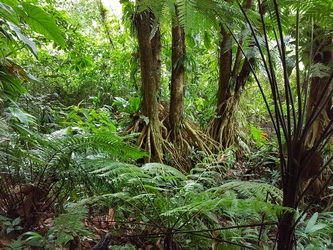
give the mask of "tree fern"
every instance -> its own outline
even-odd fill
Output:
[[[309,1],[298,1],[281,0],[279,3],[279,7],[281,12],[279,18],[282,25],[285,31],[287,30],[291,31],[290,21],[297,11],[301,14],[300,19],[300,23],[306,22],[310,24],[312,22],[322,27],[327,28],[331,27],[331,25],[328,21],[332,19],[333,14],[332,13],[333,7],[331,2],[329,1],[307,0]],[[268,17],[269,15],[270,20],[265,20],[268,27],[277,27],[277,18],[276,14],[273,0],[265,1],[264,0],[263,4],[267,9]],[[250,19],[253,20],[253,18]]]

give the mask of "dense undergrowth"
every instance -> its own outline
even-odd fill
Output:
[[[117,130],[125,117],[116,119],[107,107],[96,109],[92,105],[84,107],[75,106],[61,109],[50,102],[47,109],[52,119],[45,121],[21,114],[20,119],[15,119],[2,129],[3,135],[0,146],[1,158],[1,203],[3,215],[0,219],[2,228],[1,237],[11,242],[8,249],[59,249],[66,246],[71,249],[88,249],[97,235],[103,236],[107,232],[112,232],[111,249],[136,249],[140,248],[163,249],[273,249],[276,243],[278,215],[287,209],[280,205],[283,197],[280,187],[281,181],[278,172],[277,148],[272,135],[269,136],[260,129],[251,129],[252,143],[244,146],[241,157],[237,156],[237,148],[228,149],[218,155],[208,155],[195,151],[188,157],[191,161],[196,160],[196,166],[190,172],[185,174],[173,167],[158,163],[138,164],[145,153],[134,147],[135,134],[128,136],[119,136]],[[325,196],[316,209],[302,216],[296,228],[298,247],[306,249],[323,249],[330,246],[330,236],[332,225],[329,199]],[[27,120],[26,124],[21,122]]]
[[[109,33],[108,43],[99,44],[95,39],[75,31],[81,25],[71,23],[63,12],[50,7],[49,12],[67,35],[68,51],[61,50],[65,43],[59,32],[41,8],[26,3],[21,6],[5,1],[0,1],[0,11],[4,16],[1,48],[16,56],[15,61],[6,55],[0,57],[0,249],[89,249],[104,235],[111,232],[110,249],[277,249],[282,214],[291,214],[295,236],[292,244],[298,249],[331,249],[333,226],[331,188],[332,142],[323,138],[320,158],[324,166],[318,174],[299,183],[300,191],[296,194],[297,208],[283,206],[286,192],[284,179],[289,169],[281,168],[294,152],[293,128],[290,124],[297,121],[298,104],[286,105],[283,98],[295,98],[296,88],[302,85],[294,74],[289,77],[299,83],[291,86],[286,68],[275,71],[274,62],[256,75],[260,89],[251,78],[235,111],[238,130],[237,145],[208,154],[193,146],[182,160],[180,168],[172,154],[178,150],[173,143],[166,141],[169,150],[163,154],[163,163],[143,163],[148,154],[136,146],[139,133],[127,133],[148,122],[147,117],[140,116],[141,94],[139,85],[137,48],[131,36],[125,33],[117,20],[109,24],[115,30],[119,30],[119,44],[113,44]],[[215,87],[217,61],[211,61],[210,39],[206,36],[202,45],[198,42],[200,37],[196,34],[190,37],[187,64],[188,83],[185,93],[186,118],[202,130],[214,115]],[[164,58],[161,102],[167,108],[169,74],[166,69],[169,59]],[[274,102],[277,118],[268,115],[260,90],[265,93],[266,105]],[[36,56],[39,47],[39,62],[30,59],[31,55],[17,46],[17,39]],[[21,9],[41,14],[41,19],[32,20]],[[322,181],[319,193],[309,189],[316,179]],[[162,41],[164,57],[168,57],[170,53],[168,41]],[[40,22],[51,22],[50,29],[45,30],[34,24]],[[37,45],[24,36],[29,27]],[[264,73],[277,81],[268,82]],[[58,45],[49,43],[45,37],[53,39]],[[261,51],[263,58],[270,54],[265,51]],[[290,92],[284,95],[283,90],[289,88]],[[86,33],[94,34],[88,26]],[[279,80],[285,80],[285,85],[279,84]],[[26,72],[36,73],[36,78]],[[266,43],[260,39],[257,44]],[[47,50],[53,46],[52,53]]]

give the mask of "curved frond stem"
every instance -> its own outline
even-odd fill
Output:
[[[302,86],[301,87],[300,72],[300,66],[299,64],[300,60],[299,49],[300,51],[299,44],[299,23],[300,25],[299,17],[300,13],[299,12],[299,8],[297,8],[296,13],[296,26],[295,30],[296,34],[296,39],[295,52],[296,60],[295,58],[296,64],[296,89],[297,93],[298,109],[298,116],[297,125],[295,125],[295,140],[301,137],[304,120],[304,114],[306,114],[302,111],[306,108],[302,105],[304,101],[303,102],[301,90]],[[296,143],[296,141],[293,142]]]
[[[286,164],[283,149],[282,151],[283,145],[280,129],[281,125],[285,137],[287,137],[287,130],[283,116],[282,102],[280,101],[280,97],[278,92],[273,63],[270,57],[270,53],[268,53],[268,60],[269,66],[265,59],[264,51],[262,49],[259,45],[260,44],[254,28],[248,16],[239,1],[238,4],[250,28],[258,48],[260,55],[263,60],[264,67],[266,70],[267,76],[270,83],[274,102],[275,111],[275,115],[270,111],[270,107],[266,100],[265,102],[271,118],[274,128],[276,132],[279,146],[279,150],[281,162],[281,173],[283,173],[285,169]],[[260,14],[265,35],[265,41],[267,47],[268,45],[268,40],[265,25],[263,13]],[[262,88],[259,89],[265,100],[266,99]],[[255,76],[256,83],[260,86],[259,79]],[[262,9],[262,6],[258,0],[259,4],[259,9]],[[256,75],[252,67],[251,66],[253,74]],[[282,174],[282,180],[284,177]]]

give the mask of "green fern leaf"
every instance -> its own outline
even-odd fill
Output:
[[[187,177],[177,169],[170,166],[158,163],[148,163],[143,166],[142,165],[142,169],[153,176],[160,175],[167,178],[168,179],[175,179],[175,178],[183,180],[187,179]]]
[[[258,201],[265,201],[267,196],[267,194],[269,194],[268,198],[272,198],[278,201],[281,201],[282,199],[283,194],[281,190],[269,184],[265,183],[247,181],[243,181],[235,180],[236,181],[231,181],[224,184],[219,187],[210,189],[209,191],[222,192],[222,193],[227,191],[228,190],[234,190],[238,192],[243,198],[250,199],[254,199]]]

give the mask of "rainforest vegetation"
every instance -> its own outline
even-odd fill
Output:
[[[104,0],[0,0],[0,249],[101,249],[155,249],[159,250],[228,249],[333,249],[333,200],[332,195],[333,179],[333,1],[327,0]],[[113,8],[121,5],[121,13],[114,13]]]

